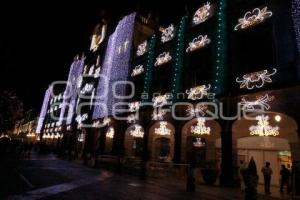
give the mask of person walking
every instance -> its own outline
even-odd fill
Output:
[[[273,172],[270,166],[270,162],[266,162],[265,166],[261,169],[261,171],[263,174],[264,178],[265,194],[269,194],[267,195],[271,194],[270,189],[271,177],[273,173]]]
[[[283,193],[283,189],[285,184],[287,188],[287,194],[291,193],[290,192],[290,178],[291,174],[290,170],[285,167],[285,165],[281,165],[281,168],[280,173],[281,177],[280,192]]]

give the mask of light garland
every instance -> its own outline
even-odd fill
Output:
[[[165,94],[166,95],[162,95],[155,97],[154,96],[152,100],[153,104],[153,107],[161,107],[165,105],[169,104],[168,99],[169,99],[169,95]]]
[[[159,66],[167,63],[172,60],[172,58],[169,52],[164,52],[160,54],[159,55],[156,59],[156,61],[154,65],[155,66]]]
[[[142,126],[136,124],[135,126],[134,124],[134,129],[132,130],[130,130],[130,134],[132,137],[139,138],[143,138],[144,136],[144,131],[141,129],[143,129]]]
[[[211,7],[212,9],[210,2],[208,2],[205,4],[196,11],[193,16],[193,20],[192,21],[194,25],[197,25],[206,21],[211,15]]]
[[[236,80],[236,82],[240,84],[240,88],[246,88],[249,90],[251,90],[255,88],[259,88],[263,87],[266,83],[271,83],[272,81],[271,76],[275,75],[277,71],[276,67],[275,69],[274,67],[272,72],[267,71],[269,70],[264,70],[243,75],[243,77],[241,78],[237,77]]]
[[[129,112],[135,112],[139,110],[140,108],[140,104],[142,104],[138,101],[134,102],[132,102],[128,104],[129,108]]]
[[[206,96],[208,95],[208,91],[211,87],[211,86],[209,83],[206,87],[206,85],[202,85],[200,86],[194,87],[188,90],[186,90],[186,94],[189,96],[187,98],[192,100],[203,99],[205,95]]]
[[[152,120],[163,120],[164,116],[167,112],[166,110],[162,109],[156,109],[158,110],[155,109],[152,114]]]
[[[113,127],[109,127],[107,132],[106,133],[106,137],[112,139],[114,138],[114,134],[115,132]]]
[[[141,56],[145,54],[147,51],[147,41],[144,41],[144,42],[139,45],[138,45],[136,54],[137,56]]]
[[[144,68],[143,65],[138,65],[136,66],[135,66],[131,74],[131,78],[132,77],[142,74],[144,72]]]
[[[211,129],[210,127],[206,127],[205,122],[206,122],[205,118],[197,118],[197,125],[193,126],[191,126],[191,133],[195,134],[196,135],[210,135]]]
[[[127,116],[127,123],[131,124],[132,123],[136,123],[137,119],[138,119],[136,114],[129,114],[131,115]]]
[[[163,136],[167,136],[171,135],[171,130],[166,127],[167,126],[167,122],[160,122],[160,126],[159,128],[155,128],[155,134]]]
[[[279,134],[279,127],[277,126],[273,127],[270,125],[269,124],[269,116],[263,115],[258,115],[257,117],[256,115],[257,125],[254,125],[250,126],[249,131],[250,131],[250,135],[261,136],[278,136]]]
[[[243,110],[254,111],[256,106],[261,106],[265,109],[268,110],[270,109],[270,105],[268,103],[272,101],[274,98],[274,96],[270,96],[267,94],[266,94],[263,96],[257,97],[255,101],[249,101],[245,99],[245,97],[242,98],[240,104]]]
[[[175,28],[173,24],[170,25],[166,28],[162,29],[162,31],[161,42],[164,43],[171,41],[175,36]]]
[[[210,45],[211,40],[209,39],[207,35],[199,35],[199,36],[193,39],[192,42],[189,42],[189,45],[186,50],[187,53],[192,52],[196,50],[204,47],[208,45],[209,43]]]
[[[235,31],[243,29],[246,29],[263,22],[264,21],[272,16],[272,12],[267,10],[269,8],[265,7],[263,9],[257,8],[253,9],[253,11],[250,11],[246,12],[243,18],[238,19],[238,23],[235,27],[234,29]]]

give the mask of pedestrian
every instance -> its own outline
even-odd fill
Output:
[[[245,177],[247,172],[248,166],[247,168],[247,164],[248,163],[244,162],[244,160],[241,160],[240,163],[240,167],[241,183],[241,190],[244,191],[245,189]]]
[[[265,194],[271,194],[270,189],[271,177],[273,173],[272,168],[270,166],[270,162],[266,162],[265,166],[261,169],[261,171],[263,174],[264,178]]]
[[[281,168],[280,173],[281,177],[280,192],[283,193],[283,189],[286,184],[287,191],[287,194],[291,193],[290,192],[290,178],[291,174],[290,170],[285,167],[285,165],[281,165]]]
[[[246,185],[245,192],[245,200],[257,200],[257,190],[258,180],[259,178],[257,174],[257,169],[256,164],[253,158],[253,156],[250,160],[248,167],[245,174],[245,187]]]

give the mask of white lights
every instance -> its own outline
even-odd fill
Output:
[[[143,138],[144,136],[144,131],[142,130],[142,126],[136,124],[135,126],[134,124],[134,129],[132,130],[130,130],[130,135],[136,138]]]
[[[132,77],[142,74],[144,72],[144,68],[143,65],[138,65],[136,66],[135,66],[131,74],[131,78]]]
[[[211,7],[212,9],[210,2],[208,2],[201,7],[194,13],[193,20],[193,24],[196,25],[197,25],[206,21],[211,15]]]
[[[129,112],[135,112],[139,110],[140,108],[140,102],[138,101],[134,102],[132,102],[128,104],[129,108]]]
[[[281,116],[280,115],[276,115],[274,119],[275,119],[276,122],[280,122],[281,120]]]
[[[210,45],[211,40],[209,39],[207,35],[199,35],[199,36],[195,38],[190,42],[189,43],[189,44],[186,50],[187,53],[192,52],[196,50],[204,47],[208,45],[209,43]]]
[[[157,58],[156,59],[154,66],[159,66],[167,63],[172,60],[172,58],[169,52],[164,52],[160,54],[159,54]]]
[[[152,114],[152,120],[163,120],[163,118],[167,111],[163,109],[155,109]]]
[[[195,108],[191,106],[185,111],[190,115],[188,116],[194,117],[198,116],[200,114],[202,116],[206,115],[205,114],[207,109],[207,105],[197,105],[197,107]]]
[[[138,119],[138,115],[136,114],[129,114],[131,115],[127,116],[127,123],[131,124],[132,123],[136,123],[137,119]]]
[[[147,41],[145,41],[139,45],[138,46],[136,54],[137,56],[141,56],[145,54],[147,50]]]
[[[206,127],[205,124],[206,121],[205,118],[197,118],[197,124],[195,126],[191,126],[191,133],[195,134],[196,135],[210,135],[211,130],[210,127]]]
[[[156,107],[161,107],[168,104],[169,95],[165,94],[166,95],[162,95],[155,97],[153,97],[152,102],[153,102],[153,106]]]
[[[106,137],[109,138],[113,139],[114,138],[114,134],[115,132],[113,127],[109,127],[106,133]]]
[[[166,136],[171,135],[171,130],[166,127],[167,126],[167,122],[160,122],[160,126],[159,128],[155,128],[155,134],[163,136]]]
[[[249,90],[256,88],[260,88],[264,86],[267,83],[271,83],[272,81],[271,76],[275,75],[277,71],[276,67],[275,69],[274,67],[272,72],[267,71],[269,70],[264,70],[243,75],[243,77],[241,78],[237,77],[236,80],[236,82],[240,84],[240,88],[246,88]]]
[[[106,126],[110,124],[111,123],[111,119],[109,117],[105,117],[102,122],[101,125],[102,126]]]
[[[88,118],[88,114],[86,113],[82,115],[77,115],[77,116],[75,120],[76,120],[78,124],[80,124]]]
[[[88,93],[92,92],[94,88],[93,84],[86,83],[88,84],[84,84],[86,85],[82,88],[81,93],[82,94]]]
[[[162,31],[161,42],[164,43],[172,40],[175,36],[175,29],[173,24],[172,24],[167,27],[168,28],[162,29]]]
[[[261,136],[278,136],[279,134],[279,127],[277,126],[273,127],[270,125],[269,124],[269,116],[263,115],[258,115],[257,117],[256,115],[257,125],[254,125],[250,126],[249,131],[250,131],[250,135]]]
[[[269,102],[271,102],[274,98],[274,96],[270,96],[267,94],[266,94],[263,96],[257,97],[255,101],[247,101],[244,96],[243,99],[242,97],[240,104],[243,110],[246,110],[251,111],[255,110],[255,107],[261,107],[267,110],[271,109],[270,108]]]
[[[206,87],[206,85],[202,85],[200,86],[194,87],[188,90],[186,90],[186,94],[189,96],[187,98],[192,100],[201,99],[205,98],[203,97],[208,95],[208,91],[211,87],[211,86],[209,83]]]
[[[238,24],[236,25],[234,29],[235,31],[243,29],[246,29],[263,22],[264,21],[272,16],[272,12],[267,10],[269,8],[265,7],[263,9],[257,8],[256,8],[252,11],[250,11],[246,12],[243,18],[239,18],[238,20]]]

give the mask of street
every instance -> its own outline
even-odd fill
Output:
[[[153,199],[157,200],[172,199],[196,199],[211,200],[222,199],[226,200],[243,199],[243,195],[238,189],[233,189],[201,185],[197,187],[196,192],[192,193],[185,192],[185,185],[182,183],[164,181],[155,179],[141,180],[137,177],[123,174],[117,174],[101,169],[94,169],[83,165],[77,162],[71,162],[59,159],[52,155],[39,155],[33,154],[30,159],[23,159],[6,169],[6,173],[2,170],[1,176],[7,179],[1,179],[1,194],[0,199],[23,199],[27,200],[34,199],[52,200],[71,199],[84,199],[88,200],[103,199]],[[269,197],[260,196],[260,199],[273,199]]]

